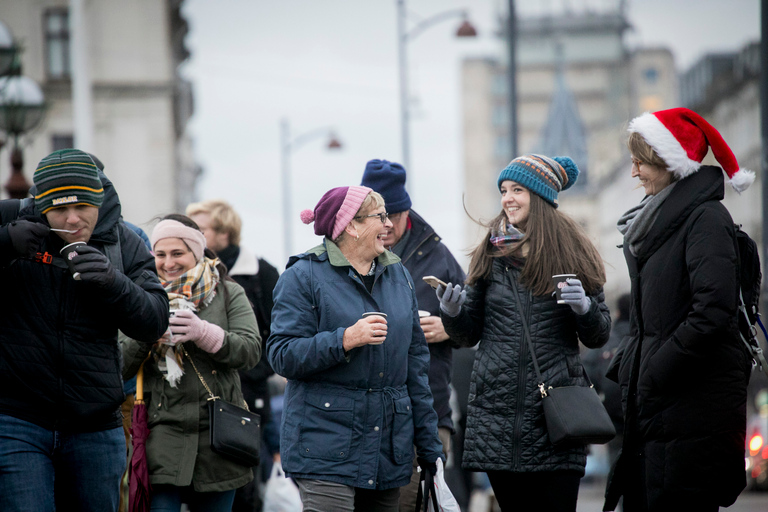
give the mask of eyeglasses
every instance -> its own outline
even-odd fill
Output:
[[[633,157],[631,160],[633,166],[637,166],[639,170],[639,168],[643,163],[643,162]]]
[[[389,216],[389,214],[385,212],[384,213],[372,214],[371,215],[359,216],[354,217],[354,219],[363,219],[373,217],[379,217],[380,220],[382,224],[385,224]]]

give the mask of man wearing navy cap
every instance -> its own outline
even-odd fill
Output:
[[[405,188],[406,172],[402,165],[384,160],[370,160],[366,166],[361,185],[369,187],[383,196],[392,226],[382,238],[383,245],[399,256],[415,282],[417,299],[420,310],[429,312],[431,316],[421,318],[421,323],[430,351],[429,383],[434,399],[434,408],[438,416],[439,433],[446,456],[450,448],[450,438],[453,431],[452,412],[449,404],[452,361],[452,347],[439,314],[439,303],[433,290],[421,277],[432,275],[447,283],[463,284],[466,274],[431,226],[411,208],[411,200]],[[400,511],[410,511],[415,509],[419,478],[417,463],[414,458],[414,471],[410,484],[401,488]]]

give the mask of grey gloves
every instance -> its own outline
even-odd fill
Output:
[[[580,280],[571,278],[566,280],[567,285],[562,288],[561,297],[565,304],[569,305],[576,314],[583,315],[588,312],[592,301],[587,296]]]
[[[14,250],[22,256],[32,258],[40,250],[43,240],[47,237],[50,232],[50,228],[45,224],[22,219],[18,219],[10,223],[7,227],[9,237],[11,240]]]
[[[436,295],[440,302],[440,308],[447,316],[454,317],[460,313],[461,307],[466,299],[466,291],[462,289],[460,285],[453,286],[452,283],[448,283],[446,288],[441,285],[440,284],[436,290]]]

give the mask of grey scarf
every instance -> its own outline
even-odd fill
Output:
[[[648,233],[651,227],[658,216],[660,208],[673,189],[676,183],[672,183],[653,196],[647,196],[636,206],[627,211],[619,220],[617,224],[617,228],[624,236],[624,244],[629,244],[630,251],[633,256],[637,256]]]

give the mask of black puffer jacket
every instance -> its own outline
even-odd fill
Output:
[[[452,318],[442,314],[446,329],[453,341],[467,347],[480,342],[475,359],[469,398],[463,465],[465,469],[523,472],[574,470],[583,473],[586,461],[585,447],[556,450],[548,438],[537,380],[529,350],[523,334],[522,317],[528,323],[537,360],[547,386],[588,385],[579,354],[579,341],[591,348],[601,347],[609,337],[611,321],[602,291],[591,297],[591,307],[585,315],[577,316],[568,305],[558,305],[554,297],[532,295],[519,280],[520,270],[505,259],[498,258],[494,262],[490,277],[468,288],[467,300],[459,316]],[[518,309],[515,292],[519,297],[523,310]]]
[[[154,261],[141,239],[121,222],[119,200],[110,183],[105,182],[105,197],[94,232],[88,244],[104,252],[105,245],[115,243],[119,237],[123,260],[124,273],[117,273],[121,291],[116,294],[107,293],[87,283],[73,280],[59,252],[64,243],[53,231],[44,242],[41,252],[51,255],[40,260],[18,258],[8,237],[7,226],[0,227],[0,277],[6,290],[0,298],[0,414],[7,414],[49,429],[75,432],[98,431],[121,426],[122,420],[119,408],[124,399],[120,351],[117,340],[118,329],[135,338],[150,342],[157,340],[168,327],[168,298],[157,277]],[[17,214],[38,216],[33,204]],[[4,214],[3,223],[10,221]]]
[[[749,356],[739,340],[737,323],[738,281],[734,226],[730,215],[721,202],[724,196],[724,180],[721,168],[705,165],[696,173],[678,182],[660,209],[637,257],[633,256],[626,246],[624,251],[632,284],[632,303],[629,335],[612,363],[607,376],[621,384],[625,406],[625,433],[623,450],[608,487],[606,510],[613,510],[618,499],[637,478],[627,475],[634,456],[643,451],[646,458],[646,486],[649,510],[660,510],[682,490],[724,507],[732,504],[745,485],[744,456],[746,425],[746,390],[751,367]]]

